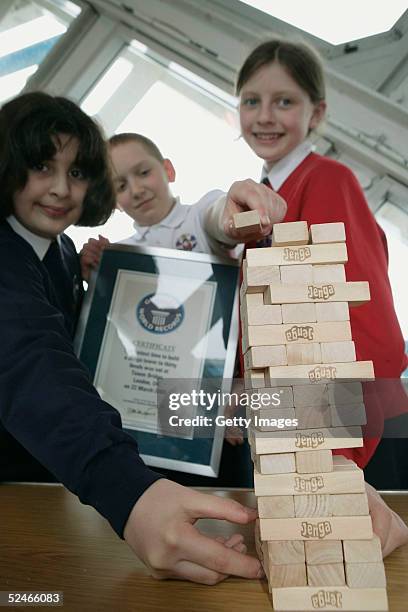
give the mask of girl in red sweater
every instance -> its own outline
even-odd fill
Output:
[[[348,256],[346,275],[348,281],[368,280],[370,285],[371,302],[349,311],[358,360],[373,360],[376,379],[394,379],[394,384],[386,385],[386,394],[367,403],[370,430],[366,429],[364,448],[338,451],[356,460],[360,467],[365,467],[375,450],[382,435],[384,419],[402,412],[406,406],[406,397],[399,383],[395,382],[407,365],[403,338],[396,315],[387,271],[388,257],[386,238],[370,210],[358,181],[351,171],[339,162],[314,153],[308,137],[324,118],[326,109],[324,76],[320,60],[315,51],[305,44],[274,39],[260,45],[248,56],[239,73],[237,81],[237,93],[240,98],[239,111],[242,136],[254,152],[264,161],[262,179],[287,202],[288,208],[284,222],[304,220],[311,224],[334,222],[345,222]],[[267,239],[256,246],[268,246]]]

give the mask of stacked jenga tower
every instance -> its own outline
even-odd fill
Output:
[[[361,381],[374,379],[372,362],[357,361],[349,320],[349,305],[356,306],[370,300],[368,282],[346,282],[344,264],[347,260],[344,223],[311,225],[310,232],[305,221],[274,225],[271,247],[246,250],[241,291],[242,341],[245,370],[245,388],[263,398],[263,408],[248,407],[247,414],[253,420],[248,433],[254,465],[255,494],[258,502],[257,547],[269,584],[274,610],[351,610],[382,611],[388,609],[384,568],[379,539],[373,534],[362,470],[352,461],[332,454],[332,449],[358,447],[363,445],[361,427],[366,421]],[[236,217],[236,227],[245,222],[252,212]]]

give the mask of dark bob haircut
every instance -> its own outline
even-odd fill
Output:
[[[0,110],[0,183],[1,193],[0,220],[13,213],[15,193],[23,189],[27,181],[29,169],[53,158],[57,151],[59,134],[65,134],[78,139],[79,145],[76,162],[84,175],[90,181],[83,203],[83,211],[77,225],[86,226],[96,226],[106,222],[115,208],[115,196],[108,163],[106,143],[100,129],[95,122],[78,107],[75,103],[64,97],[56,97],[40,92],[34,92],[21,95],[6,103]]]

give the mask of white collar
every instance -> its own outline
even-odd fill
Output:
[[[33,249],[40,260],[42,261],[51,243],[51,240],[37,235],[30,231],[20,223],[14,215],[10,215],[10,216],[6,218],[7,221],[14,231],[27,242],[30,244]],[[59,236],[57,239],[59,240]]]
[[[185,208],[180,202],[180,198],[176,197],[174,200],[174,205],[168,215],[158,223],[151,226],[140,226],[136,221],[132,224],[135,230],[138,238],[144,238],[147,233],[154,227],[163,226],[163,227],[176,228],[181,224],[185,217]]]
[[[278,191],[286,180],[290,175],[310,153],[314,150],[314,146],[310,141],[306,140],[300,144],[287,155],[276,163],[268,173],[265,165],[262,170],[261,181],[266,177],[268,178],[273,190]]]

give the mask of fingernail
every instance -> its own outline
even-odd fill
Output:
[[[267,215],[263,215],[261,218],[261,223],[264,225],[269,225],[271,224],[270,217]]]

